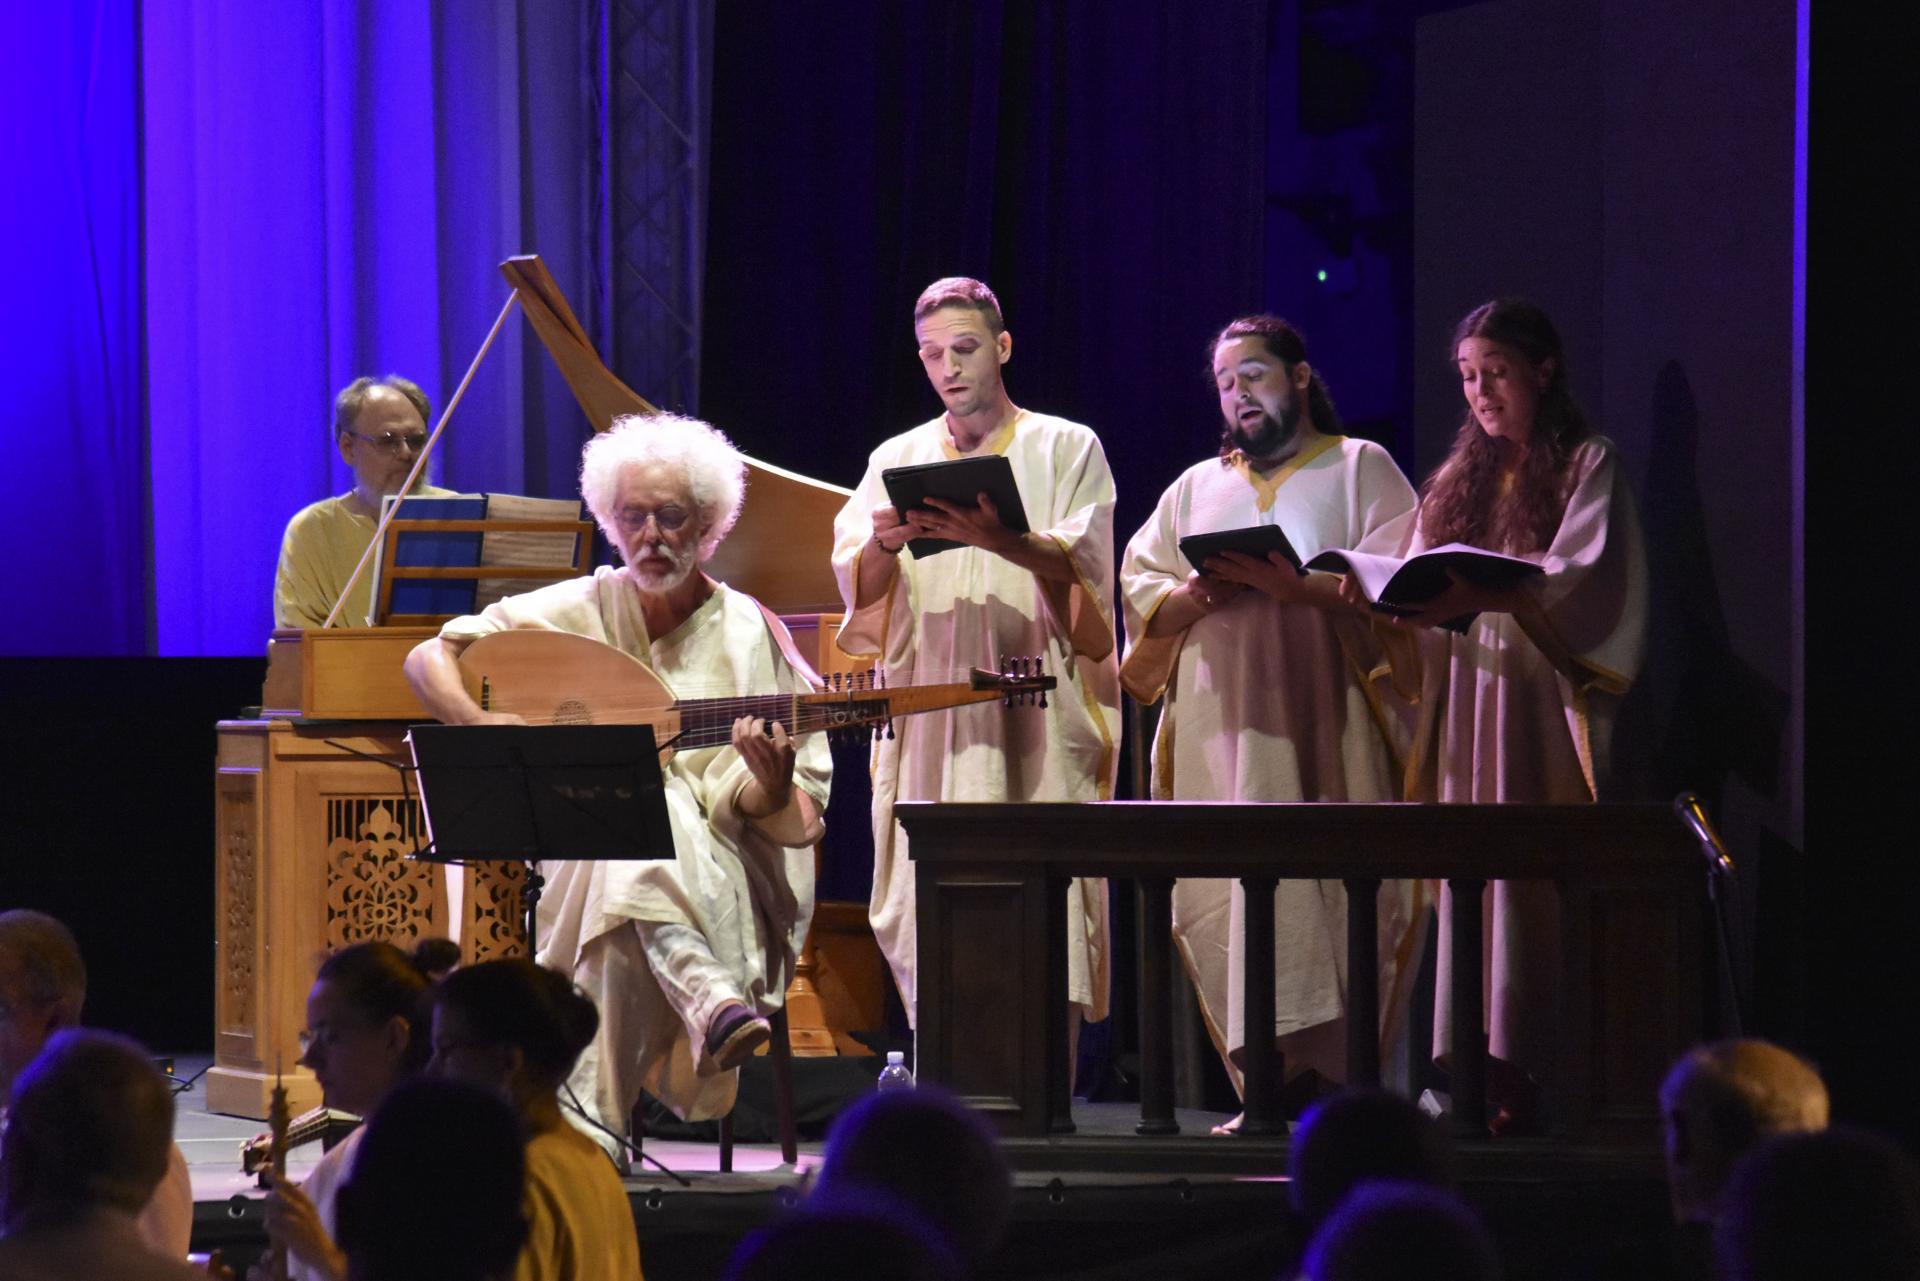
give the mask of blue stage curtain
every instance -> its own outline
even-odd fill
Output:
[[[8,257],[8,303],[0,311],[7,389],[0,397],[0,428],[8,460],[0,486],[0,533],[5,534],[8,609],[0,630],[0,655],[112,655],[144,652],[148,644],[145,461],[141,411],[137,48],[134,39],[134,0],[67,1],[14,7],[7,28],[9,45],[19,52],[0,83],[0,239]]]
[[[295,510],[351,484],[330,437],[332,394],[358,374],[397,372],[417,380],[443,408],[508,294],[496,264],[512,252],[540,251],[590,327],[590,171],[592,35],[579,8],[504,0],[268,7],[223,0],[178,0],[140,13],[149,435],[151,457],[153,649],[164,655],[260,653],[271,624],[271,583],[282,527]],[[513,316],[475,379],[433,467],[441,483],[472,490],[565,494],[586,423],[523,320]]]

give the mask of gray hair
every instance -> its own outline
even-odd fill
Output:
[[[402,376],[392,373],[378,378],[363,376],[355,379],[338,393],[334,402],[333,439],[337,442],[340,435],[350,432],[374,389],[384,388],[396,391],[408,400],[418,412],[423,424],[430,425],[432,420],[431,403],[420,385]]]
[[[702,528],[698,558],[708,560],[736,523],[744,498],[747,471],[744,458],[722,432],[702,420],[668,413],[649,415],[620,415],[608,430],[590,439],[583,450],[580,478],[582,496],[602,531],[618,547],[614,518],[621,476],[630,467],[659,462],[682,471]]]
[[[70,1003],[73,1016],[77,1019],[84,1002],[87,981],[85,967],[76,941],[68,927],[50,915],[24,908],[0,913],[0,960],[16,968],[28,999],[41,1006],[64,1000]]]

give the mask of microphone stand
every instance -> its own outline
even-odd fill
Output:
[[[1719,968],[1726,995],[1732,1036],[1743,1036],[1748,1022],[1748,1001],[1735,964],[1733,940],[1738,931],[1732,918],[1741,911],[1737,870],[1733,859],[1707,815],[1698,794],[1688,791],[1677,795],[1672,804],[1676,814],[1690,829],[1708,864],[1707,886],[1715,921]]]

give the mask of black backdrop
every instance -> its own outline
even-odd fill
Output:
[[[1209,450],[1217,416],[1205,378],[1207,340],[1232,315],[1259,307],[1265,189],[1266,0],[1222,0],[1204,7],[1002,3],[920,6],[868,0],[836,6],[827,25],[818,7],[720,6],[715,44],[711,173],[701,412],[754,453],[824,480],[854,485],[874,444],[941,411],[915,357],[910,308],[922,287],[942,275],[973,274],[996,287],[1015,343],[1006,381],[1016,404],[1089,423],[1102,436],[1118,486],[1117,538],[1136,529],[1181,466]]]

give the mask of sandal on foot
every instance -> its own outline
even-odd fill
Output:
[[[755,1015],[745,1007],[736,1003],[728,1005],[715,1018],[706,1040],[706,1048],[709,1056],[722,1071],[737,1069],[761,1046],[771,1040],[771,1027],[768,1021]]]

